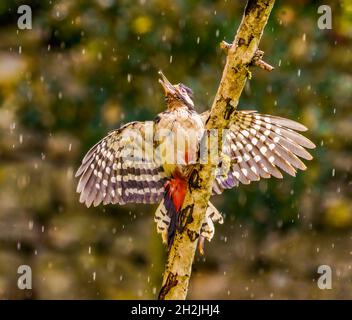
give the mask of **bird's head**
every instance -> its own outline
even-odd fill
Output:
[[[164,89],[165,93],[165,98],[169,108],[173,109],[179,107],[186,106],[190,109],[194,109],[194,104],[192,99],[193,93],[191,89],[181,83],[174,85],[170,83],[170,82],[160,70],[158,74],[162,77],[158,80]]]

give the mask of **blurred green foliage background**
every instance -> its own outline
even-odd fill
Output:
[[[133,120],[150,120],[165,107],[156,72],[161,68],[172,82],[182,82],[193,88],[198,112],[206,110],[211,104],[221,76],[225,57],[218,47],[221,40],[232,41],[242,15],[245,1],[145,0],[106,0],[78,1],[58,0],[33,1],[1,0],[0,8],[0,298],[59,299],[122,298],[156,298],[159,289],[166,255],[153,221],[154,206],[138,205],[110,206],[87,209],[78,202],[74,174],[85,152],[111,129]],[[352,89],[352,4],[349,0],[331,1],[290,0],[277,2],[261,42],[261,49],[266,52],[266,60],[276,68],[271,74],[255,68],[240,101],[240,108],[257,110],[298,120],[311,129],[306,135],[318,145],[307,171],[298,173],[297,178],[273,179],[227,191],[212,201],[226,216],[225,225],[217,226],[214,240],[206,246],[205,258],[197,256],[191,283],[189,298],[218,298],[229,299],[252,298],[352,298],[352,211],[351,207],[352,127],[351,107]],[[33,291],[22,291],[17,288],[17,267],[22,264],[31,265],[33,272]],[[318,290],[316,282],[318,265],[329,264],[333,271],[333,290]],[[33,13],[33,30],[17,30],[17,7],[24,3],[31,6]],[[323,4],[331,5],[334,24],[332,30],[321,30],[317,28],[318,7]]]

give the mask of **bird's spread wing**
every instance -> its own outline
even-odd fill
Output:
[[[117,203],[122,204],[131,202],[140,203],[157,203],[162,199],[164,192],[165,175],[161,166],[156,164],[151,157],[147,156],[150,149],[152,155],[153,140],[148,141],[146,130],[148,124],[153,126],[153,122],[132,122],[120,128],[111,132],[89,150],[82,161],[82,163],[76,174],[80,179],[77,188],[77,192],[80,193],[80,202],[85,204],[89,207],[92,203],[95,207],[100,204]]]
[[[237,186],[239,183],[248,184],[252,181],[257,181],[261,178],[268,178],[272,176],[278,178],[282,178],[281,170],[295,177],[297,169],[305,170],[306,166],[299,158],[311,160],[312,156],[307,152],[305,148],[311,149],[316,147],[312,142],[295,131],[307,131],[306,127],[294,121],[279,117],[267,115],[261,115],[254,111],[236,111],[235,120],[228,130],[224,133],[223,154],[228,157],[230,162],[229,166],[230,170],[224,175],[219,171],[213,186],[213,193],[218,194],[227,189]]]

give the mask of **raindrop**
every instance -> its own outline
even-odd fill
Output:
[[[332,171],[332,177],[335,177],[335,168],[333,168]]]
[[[302,76],[301,75],[301,69],[298,69],[297,74],[298,77]]]
[[[197,39],[196,43],[197,42],[198,45],[200,42],[200,37],[198,35]]]
[[[97,280],[96,279],[96,272],[93,272],[93,281]]]
[[[89,246],[88,251],[89,256],[91,253],[91,246]]]
[[[21,53],[22,55],[22,46],[19,46],[19,51],[18,49],[20,55]]]
[[[128,83],[130,83],[132,79],[132,75],[130,73],[129,75],[128,73],[127,78]]]
[[[173,61],[173,57],[174,56],[170,55],[169,63],[171,64]]]

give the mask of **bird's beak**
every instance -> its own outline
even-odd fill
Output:
[[[159,77],[159,82],[162,86],[164,88],[165,94],[166,95],[170,94],[174,94],[176,91],[176,89],[165,76],[162,72],[163,71],[159,71],[158,73],[161,77],[160,79]]]

